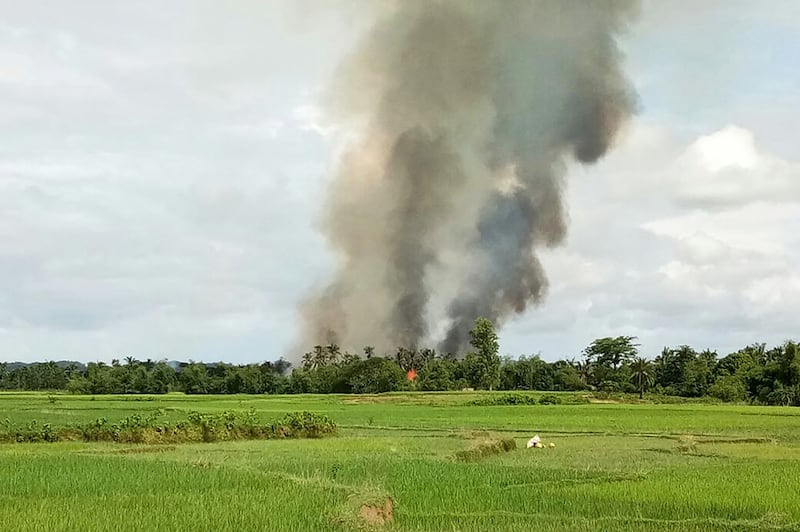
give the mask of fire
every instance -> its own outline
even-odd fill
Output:
[[[413,381],[416,379],[417,375],[416,369],[412,368],[407,372],[407,377],[409,381]]]

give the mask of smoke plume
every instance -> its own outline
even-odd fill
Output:
[[[377,22],[341,66],[331,89],[330,114],[352,134],[333,180],[322,223],[339,265],[332,284],[303,303],[306,342],[337,342],[350,349],[372,344],[383,350],[435,341],[447,352],[462,353],[475,318],[483,316],[498,324],[544,298],[548,282],[535,251],[562,243],[566,233],[563,182],[568,162],[592,163],[604,155],[634,107],[634,92],[622,69],[616,40],[635,14],[636,3],[628,0],[514,0],[492,1],[442,0],[397,0],[380,3]]]

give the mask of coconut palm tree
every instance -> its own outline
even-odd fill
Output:
[[[579,361],[575,364],[575,368],[578,372],[580,378],[586,387],[591,387],[594,375],[594,366],[592,362],[588,360],[584,361]]]
[[[320,345],[315,345],[312,351],[305,353],[302,358],[303,364],[303,368],[306,370],[314,370],[324,366],[328,365],[328,354],[325,348]]]
[[[335,343],[329,343],[325,348],[326,355],[325,358],[325,365],[335,365],[340,362],[341,354],[341,350],[339,345]]]
[[[303,369],[307,370],[311,370],[315,368],[316,364],[315,357],[313,352],[310,351],[305,353],[302,357],[302,365]]]
[[[645,388],[653,384],[654,377],[654,371],[651,363],[642,357],[637,357],[630,363],[631,375],[631,379],[636,385],[639,392],[639,398],[642,399]]]
[[[414,366],[417,355],[415,350],[412,350],[405,347],[398,347],[397,351],[395,355],[395,362],[400,366],[402,370],[406,372],[410,370]]]

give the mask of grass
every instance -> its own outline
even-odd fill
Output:
[[[56,396],[53,402],[44,394],[0,394],[0,416],[20,425],[36,421],[62,427],[103,417],[111,422],[163,408],[167,420],[180,420],[193,410],[210,414],[254,409],[260,419],[276,419],[287,411],[307,410],[329,416],[338,426],[338,436],[320,439],[236,441],[155,445],[106,442],[0,443],[0,529],[5,530],[346,530],[370,527],[358,518],[358,508],[392,498],[395,518],[385,529],[431,531],[529,530],[800,530],[800,409],[712,405],[592,404],[551,404],[491,405],[491,395],[453,393],[370,396],[157,396],[152,398]],[[556,448],[526,449],[524,444],[535,433]],[[470,404],[487,397],[486,406]]]

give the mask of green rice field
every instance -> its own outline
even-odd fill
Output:
[[[314,439],[241,440],[209,443],[135,444],[109,442],[0,443],[0,531],[34,531],[409,530],[420,531],[587,530],[800,530],[800,408],[687,404],[580,404],[483,406],[473,403],[492,395],[476,393],[393,394],[374,396],[79,396],[5,392],[0,395],[0,420],[8,426],[35,423],[61,427],[90,422],[101,417],[113,421],[162,409],[166,419],[178,419],[192,412],[253,411],[266,422],[296,410],[327,414],[338,425],[336,436]],[[526,441],[538,433],[546,448],[526,449]],[[517,445],[512,450],[494,444],[510,440]]]

